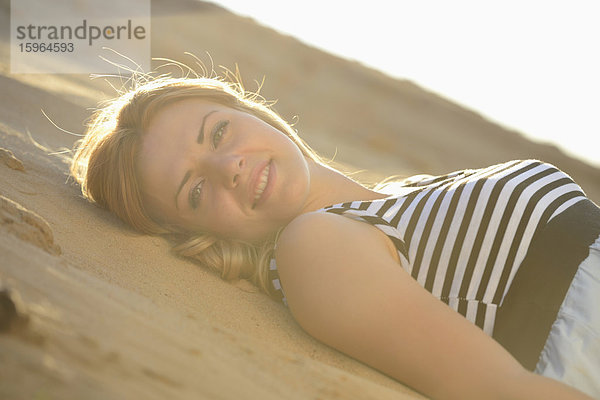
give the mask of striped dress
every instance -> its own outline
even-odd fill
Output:
[[[579,264],[587,255],[587,248],[600,233],[600,212],[568,175],[551,165],[535,160],[509,162],[481,169],[459,171],[438,177],[416,176],[396,185],[395,193],[386,198],[370,201],[357,201],[327,206],[318,211],[334,213],[368,223],[382,230],[394,243],[404,269],[424,288],[501,343],[525,366],[533,368],[571,280]],[[273,295],[285,303],[284,282],[280,282],[274,257],[270,265],[270,278],[273,284]]]

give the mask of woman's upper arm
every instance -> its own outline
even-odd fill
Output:
[[[421,287],[393,258],[384,235],[372,226],[337,215],[322,213],[309,213],[298,217],[285,229],[280,238],[276,255],[279,270],[290,309],[301,326],[314,337],[366,363],[432,397],[457,398],[475,397],[489,390],[500,389],[509,377],[516,377],[525,371],[517,361],[489,336]]]

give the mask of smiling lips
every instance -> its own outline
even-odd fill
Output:
[[[258,183],[254,197],[254,202],[252,208],[254,208],[262,195],[267,185],[268,181],[269,174],[270,168],[270,163],[266,165],[266,166],[263,170],[259,178]]]

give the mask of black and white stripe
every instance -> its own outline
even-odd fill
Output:
[[[396,246],[403,268],[427,290],[481,328],[489,335],[493,334],[496,311],[505,297],[534,237],[548,222],[574,204],[585,199],[585,195],[569,176],[555,167],[535,160],[513,161],[477,170],[467,170],[437,177],[424,177],[402,186],[402,194],[374,201],[357,201],[325,207],[321,210],[367,222],[383,231]],[[271,273],[278,292],[282,292],[274,260],[271,261]]]

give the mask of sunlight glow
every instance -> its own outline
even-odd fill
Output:
[[[600,54],[598,50],[600,34],[600,2],[593,0],[575,0],[569,1],[509,0],[494,2],[470,0],[440,1],[395,1],[371,0],[367,2],[307,0],[295,2],[260,0],[219,0],[215,2],[239,14],[252,17],[260,23],[296,37],[304,42],[343,57],[356,60],[396,77],[409,80],[480,113],[485,117],[537,140],[555,144],[570,154],[600,167]]]

